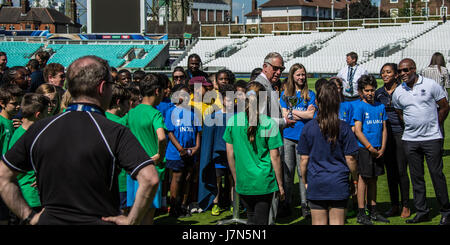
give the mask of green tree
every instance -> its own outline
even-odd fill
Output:
[[[349,6],[349,15],[350,19],[372,18],[378,18],[378,7],[372,4],[373,3],[369,0],[360,0],[362,1],[351,3]],[[380,17],[388,17],[388,15],[385,11],[381,10],[380,11]],[[347,13],[345,13],[344,16],[347,17]]]
[[[419,1],[416,0],[416,1],[413,0],[410,5],[410,2],[408,2],[412,0],[404,0],[403,5],[403,7],[399,9],[399,17],[409,17],[410,15],[410,11],[411,11],[410,7],[412,8],[412,16],[420,16],[421,14],[417,7]]]

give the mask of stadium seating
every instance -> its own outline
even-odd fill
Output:
[[[327,32],[329,33],[318,33],[283,36],[279,36],[257,37],[250,40],[245,43],[243,48],[234,54],[228,57],[222,57],[212,61],[205,66],[217,67],[224,66],[233,71],[234,72],[251,72],[253,69],[262,65],[264,58],[268,52],[278,52],[286,58],[293,56],[293,53],[306,45],[310,45],[316,43],[321,43],[337,34],[335,33]]]
[[[164,45],[146,45],[142,47],[146,53],[141,59],[136,58],[126,65],[125,68],[139,68],[147,66],[161,51],[164,47]]]
[[[0,51],[7,53],[8,61],[7,65],[10,67],[17,66],[25,66],[28,62],[31,56],[45,44],[39,43],[14,42],[0,42]]]
[[[195,53],[199,55],[203,63],[204,64],[205,64],[209,61],[215,58],[215,57],[211,56],[216,52],[225,47],[231,45],[235,42],[236,42],[236,39],[216,39],[212,40],[199,40],[195,45],[186,55],[180,62],[175,65],[187,66],[187,60],[189,55]]]

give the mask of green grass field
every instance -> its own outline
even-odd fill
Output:
[[[172,224],[187,225],[216,225],[218,221],[232,218],[232,214],[229,210],[225,211],[218,216],[212,216],[210,210],[209,210],[199,214],[193,214],[192,217],[176,219],[177,218],[170,217],[166,214],[155,217],[155,225],[161,224],[168,225]],[[310,225],[312,221],[302,218],[299,203],[300,205],[300,200],[298,188],[298,176],[296,175],[294,187],[294,201],[298,206],[294,208],[292,216],[276,220],[278,225]],[[439,224],[440,218],[439,208],[428,171],[427,169],[425,174],[427,193],[427,201],[428,205],[431,210],[431,214],[432,220],[429,222],[419,224],[421,225],[435,225]],[[390,203],[386,174],[379,177],[377,187],[377,206],[379,211],[383,213],[389,209]],[[447,187],[450,182],[450,134],[446,134],[444,149],[444,166],[443,170],[447,181]],[[376,223],[376,225],[405,225],[405,219],[398,217],[389,217],[390,224]],[[410,185],[410,206],[413,218],[415,214],[415,210],[413,204],[412,185]],[[445,131],[450,133],[450,120],[445,120]],[[356,218],[349,218],[347,221],[349,225],[358,225],[356,222]],[[308,84],[309,88],[314,90],[314,83],[316,79],[309,79]],[[378,82],[379,86],[383,85],[380,79]],[[245,214],[241,214],[241,218],[245,218]]]

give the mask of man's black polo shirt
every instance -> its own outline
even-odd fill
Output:
[[[96,112],[72,111],[41,120],[33,124],[27,131],[3,157],[4,163],[13,170],[21,172],[35,170],[42,206],[46,208],[40,219],[38,224],[102,224],[101,217],[120,215],[117,176],[120,171],[119,167],[123,168],[135,179],[139,170],[153,162],[128,128],[108,120],[105,116]]]

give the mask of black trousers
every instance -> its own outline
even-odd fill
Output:
[[[418,214],[424,214],[429,212],[426,201],[426,189],[424,175],[424,164],[423,159],[425,157],[437,200],[440,206],[440,211],[443,216],[447,216],[450,215],[450,206],[446,179],[443,173],[442,148],[442,138],[437,140],[423,141],[403,141],[405,152],[410,170],[411,179],[413,187],[414,204]]]
[[[247,210],[247,225],[268,225],[270,209],[272,202],[273,197],[273,193],[263,195],[239,195],[242,202],[244,206]]]
[[[403,147],[402,136],[401,132],[397,134],[389,133],[387,142],[386,151],[384,156],[384,160],[386,169],[388,185],[391,203],[393,205],[400,206],[399,197],[399,192],[400,190],[401,206],[408,206],[409,198],[410,180],[407,171],[407,162]]]

